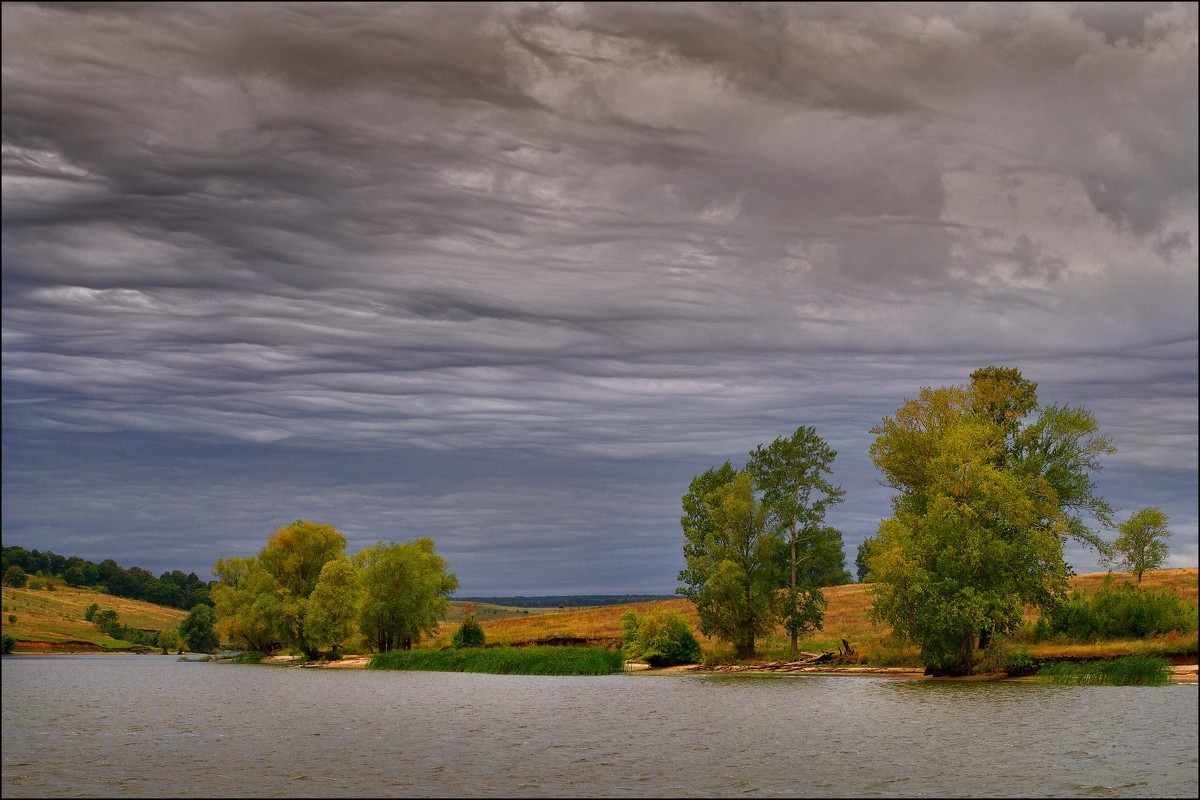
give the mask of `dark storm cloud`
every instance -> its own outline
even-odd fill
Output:
[[[360,547],[378,539],[434,535],[470,592],[669,590],[680,564],[679,500],[691,476],[806,423],[840,451],[836,476],[851,492],[836,514],[852,550],[889,510],[867,455],[871,427],[926,385],[958,383],[985,363],[1013,364],[1039,383],[1044,400],[1088,406],[1120,447],[1101,483],[1123,509],[1158,503],[1171,515],[1177,563],[1196,563],[1197,74],[1195,5],[1180,4],[597,4],[4,4],[3,9],[4,522],[7,541],[96,557],[143,554],[148,567],[206,570],[216,557],[257,551],[271,528],[300,516],[334,522]]]

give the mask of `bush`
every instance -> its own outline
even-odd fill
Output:
[[[1103,587],[1091,592],[1073,592],[1070,597],[1053,607],[1039,620],[1035,630],[1035,641],[1059,634],[1081,641],[1093,641],[1107,639],[1138,638],[1171,632],[1192,633],[1197,630],[1197,609],[1181,600],[1177,595],[1164,591],[1146,589],[1127,584],[1114,586],[1107,581]]]
[[[695,663],[700,660],[701,652],[699,643],[692,631],[691,624],[687,617],[676,611],[663,611],[641,616],[629,610],[620,618],[624,628],[623,651],[627,659],[644,662],[653,667],[660,667]]]
[[[15,636],[8,634],[3,634],[3,653],[7,654],[12,652],[16,642]]]
[[[475,647],[481,647],[485,645],[486,638],[485,633],[473,614],[467,614],[457,631],[452,636],[452,646],[456,648]]]
[[[1002,661],[1004,671],[1010,677],[1021,677],[1036,674],[1039,669],[1028,651],[1024,649],[1018,649],[1005,654]]]

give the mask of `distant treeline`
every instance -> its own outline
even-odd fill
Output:
[[[603,606],[670,599],[674,599],[676,595],[624,594],[618,595],[571,595],[549,596],[505,596],[483,597],[454,597],[456,601],[483,603],[502,606],[529,608],[557,608]]]
[[[177,569],[157,577],[149,571],[137,566],[124,568],[109,558],[97,564],[77,556],[64,556],[48,551],[28,550],[18,546],[4,546],[0,574],[6,575],[11,567],[17,567],[29,576],[56,577],[63,579],[69,586],[84,586],[119,597],[144,601],[187,611],[199,604],[213,605],[209,592],[211,586],[193,573],[185,574]]]

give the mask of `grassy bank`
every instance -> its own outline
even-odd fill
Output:
[[[12,636],[19,642],[28,642],[32,645],[16,647],[16,653],[32,649],[54,651],[120,651],[149,649],[109,637],[84,618],[87,608],[95,602],[100,608],[115,610],[122,625],[130,628],[151,631],[177,628],[187,615],[184,611],[66,585],[60,578],[41,578],[52,586],[54,590],[3,587],[3,633]]]
[[[564,647],[535,646],[531,647],[499,647],[432,650],[393,651],[372,656],[367,669],[460,672],[524,675],[606,675],[622,671],[623,659],[620,653],[600,647]]]
[[[1171,681],[1168,664],[1166,659],[1142,656],[1129,656],[1108,660],[1077,663],[1067,662],[1050,663],[1042,667],[1037,676],[1037,682],[1055,685],[1159,686],[1168,685]]]

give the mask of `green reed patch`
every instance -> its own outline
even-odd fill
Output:
[[[1037,682],[1057,685],[1157,686],[1170,684],[1169,664],[1165,659],[1148,656],[1130,656],[1121,658],[1082,662],[1056,662],[1043,665],[1037,675]]]
[[[229,659],[229,663],[242,664],[258,664],[262,662],[266,654],[259,651],[246,651],[233,656]]]
[[[621,653],[598,647],[579,647],[531,646],[527,647],[462,648],[439,650],[392,651],[374,655],[367,665],[367,669],[461,672],[471,672],[495,674],[542,675],[604,675],[622,672],[623,658]]]

